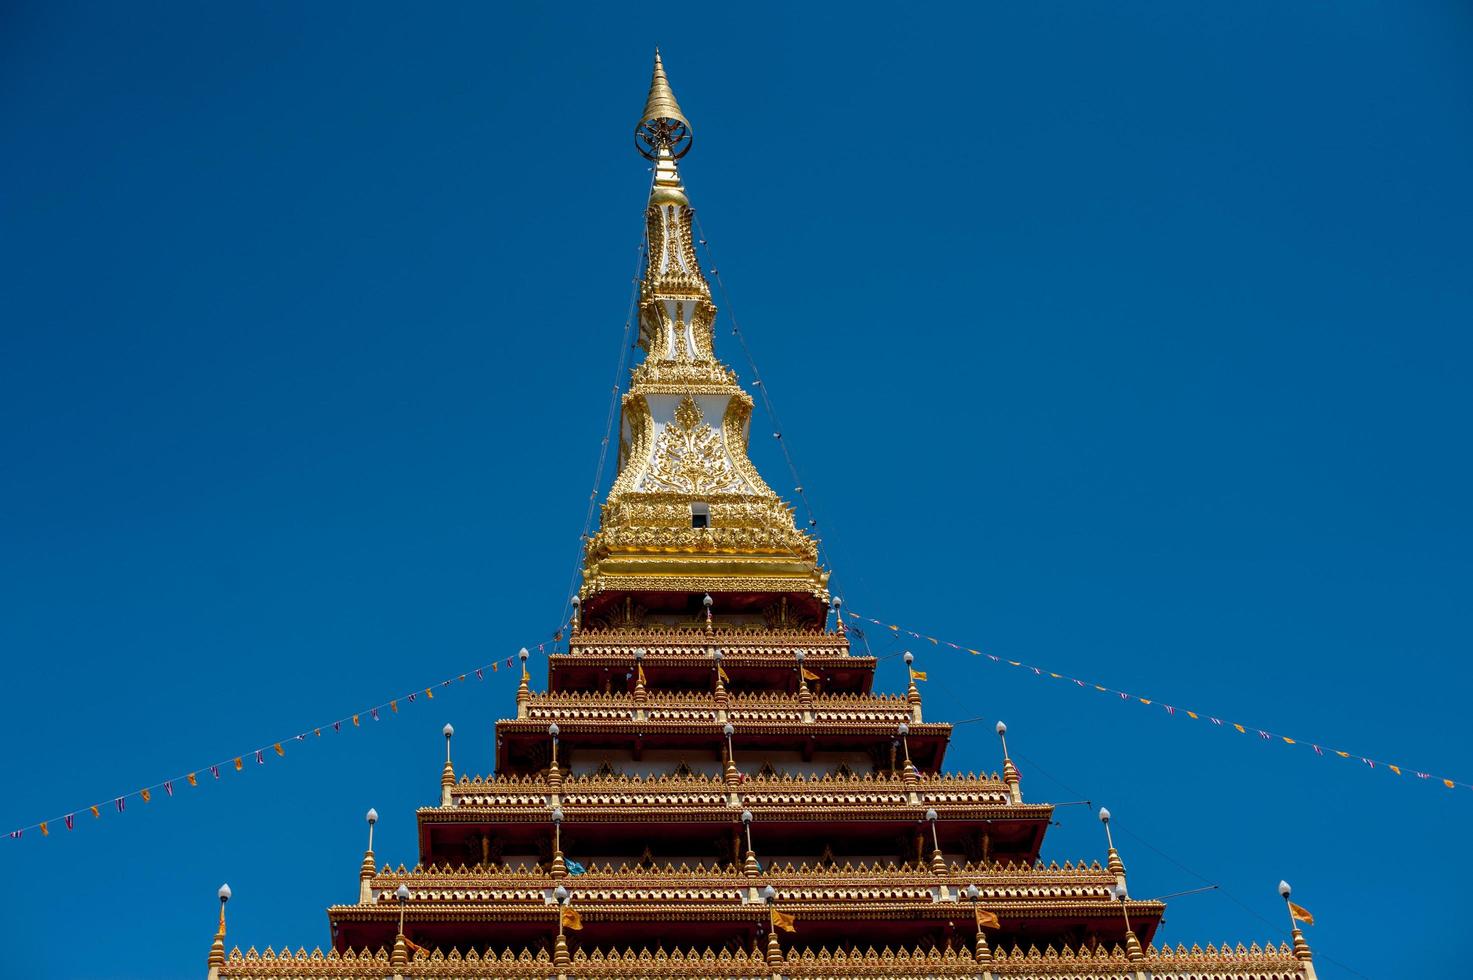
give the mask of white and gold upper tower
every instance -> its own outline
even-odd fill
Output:
[[[601,512],[601,528],[587,545],[581,594],[584,619],[626,623],[648,614],[664,619],[698,610],[708,594],[721,615],[733,622],[759,617],[795,623],[820,623],[828,608],[827,571],[819,567],[815,540],[795,526],[793,511],[763,480],[747,456],[752,399],[714,352],[713,329],[717,311],[695,252],[690,204],[676,165],[690,148],[693,130],[677,104],[657,51],[649,97],[634,137],[640,152],[654,163],[654,178],[647,209],[648,261],[640,292],[638,342],[646,357],[633,371],[629,392],[623,396],[618,475]]]

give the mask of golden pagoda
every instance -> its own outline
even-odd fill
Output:
[[[208,962],[208,980],[244,978],[884,978],[1197,978],[1275,980],[1316,977],[1310,950],[1296,927],[1292,944],[1190,947],[1153,944],[1165,905],[1129,897],[1125,865],[1111,843],[1100,861],[1044,863],[1039,854],[1054,808],[1026,800],[1003,735],[1000,774],[960,774],[942,769],[952,726],[925,718],[914,671],[905,696],[874,694],[876,658],[856,654],[814,541],[758,473],[746,453],[752,400],[714,350],[715,305],[695,252],[690,203],[677,168],[693,137],[656,53],[652,86],[634,141],[655,168],[647,211],[648,261],[639,295],[639,344],[644,353],[622,402],[618,473],[586,551],[566,652],[550,655],[545,691],[533,692],[524,649],[514,717],[497,722],[494,775],[456,774],[447,744],[439,801],[417,811],[418,855],[412,867],[379,865],[370,834],[354,902],[330,906],[331,949],[226,953],[224,910]]]

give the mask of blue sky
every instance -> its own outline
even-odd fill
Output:
[[[973,5],[934,8],[442,6],[15,4],[0,15],[0,454],[0,640],[7,676],[0,824],[27,825],[239,753],[541,640],[561,616],[619,347],[648,176],[630,144],[656,42],[698,136],[683,173],[820,520],[838,591],[860,612],[1142,694],[1470,782],[1470,422],[1473,19],[1461,4]],[[1173,901],[1161,937],[1191,943],[1284,939],[1280,876],[1321,920],[1310,932],[1322,977],[1449,974],[1466,917],[1473,794],[1230,733],[964,656],[921,648],[930,716],[989,718],[957,730],[949,760],[963,770],[999,764],[990,719],[1006,718],[1028,798],[1109,804],[1136,895],[1154,897],[1216,881],[1225,890]],[[354,898],[366,808],[378,807],[380,859],[413,862],[413,809],[436,795],[442,723],[454,722],[461,768],[489,771],[493,721],[512,709],[512,685],[501,674],[195,789],[0,847],[12,976],[202,976],[220,881],[232,883],[231,942],[293,948],[327,943],[324,905]],[[1079,806],[1061,809],[1046,857],[1101,857],[1098,823]],[[754,451],[774,487],[791,490],[768,437]],[[750,378],[729,336],[718,349]]]

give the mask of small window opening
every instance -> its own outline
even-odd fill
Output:
[[[705,528],[709,527],[709,505],[704,503],[691,503],[691,526],[694,528]]]

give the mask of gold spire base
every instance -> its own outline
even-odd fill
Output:
[[[978,963],[991,963],[993,959],[985,934],[979,929],[977,932],[974,954],[974,960]]]
[[[1293,950],[1295,958],[1304,962],[1308,962],[1312,960],[1312,952],[1302,932],[1303,931],[1296,927],[1292,930]]]
[[[1142,947],[1135,933],[1131,930],[1127,930],[1126,937],[1126,948],[1128,960],[1132,962],[1141,962],[1145,960],[1145,955]]]
[[[774,967],[781,965],[783,959],[780,942],[777,936],[775,928],[769,930],[766,955],[768,965]]]
[[[397,975],[408,967],[409,961],[408,949],[405,936],[400,932],[396,937],[390,957],[390,965]]]

